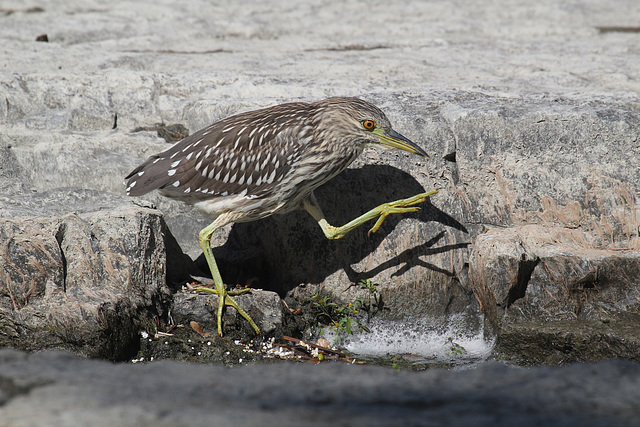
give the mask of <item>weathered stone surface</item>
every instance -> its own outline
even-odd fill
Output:
[[[188,426],[232,425],[255,426],[341,425],[358,426],[442,425],[505,426],[629,426],[639,424],[638,403],[640,399],[640,364],[612,360],[595,364],[577,364],[561,368],[542,367],[525,369],[496,364],[487,364],[471,370],[453,371],[430,369],[424,372],[398,372],[385,368],[334,363],[257,365],[232,368],[196,364],[161,362],[143,365],[112,364],[93,360],[79,360],[59,351],[30,354],[0,350],[0,417],[6,427],[79,424],[97,426]]]
[[[47,348],[68,348],[84,356],[117,359],[131,358],[137,350],[140,325],[165,315],[168,297],[166,251],[165,238],[167,230],[160,213],[150,209],[135,207],[124,207],[109,211],[90,214],[82,217],[72,214],[57,218],[21,218],[0,220],[0,304],[2,323],[0,337],[0,345],[32,350]]]
[[[506,310],[519,299],[525,296],[532,272],[540,260],[518,233],[512,229],[492,230],[478,236],[469,259],[469,279],[486,318],[493,330],[497,330]]]
[[[500,331],[495,348],[497,356],[522,365],[549,365],[554,366],[576,362],[586,362],[610,359],[623,359],[640,362],[640,316],[626,316],[614,320],[606,319],[601,321],[591,320],[562,320],[522,322],[505,324]]]
[[[528,226],[523,228],[525,237],[531,244],[540,261],[533,271],[524,297],[513,304],[515,309],[508,312],[509,322],[537,319],[550,320],[571,320],[575,319],[596,320],[605,320],[620,316],[626,313],[640,315],[640,250],[607,249],[595,247],[586,242],[583,233],[577,230]]]
[[[477,238],[470,258],[469,277],[491,330],[498,334],[497,352],[528,363],[548,363],[596,360],[613,357],[637,359],[640,349],[638,326],[640,322],[640,251],[596,248],[587,239],[584,232],[576,229],[529,225],[516,228],[491,229]]]
[[[286,101],[318,99],[333,95],[354,95],[370,100],[385,110],[396,129],[422,145],[433,157],[428,161],[397,152],[367,152],[353,167],[317,191],[329,221],[338,225],[381,203],[433,188],[441,190],[419,213],[389,219],[377,235],[367,236],[365,228],[339,242],[327,242],[306,212],[276,217],[252,224],[237,224],[216,232],[214,244],[226,282],[251,282],[301,305],[311,293],[322,292],[347,301],[359,295],[350,283],[367,277],[379,282],[389,317],[467,315],[479,319],[478,297],[490,318],[510,319],[521,304],[525,321],[543,313],[568,315],[575,308],[587,318],[602,318],[606,300],[616,306],[610,310],[634,314],[635,282],[615,279],[623,287],[598,288],[604,297],[577,307],[576,295],[595,292],[555,293],[552,311],[535,305],[532,285],[520,299],[522,276],[505,276],[474,289],[469,278],[469,252],[485,257],[475,249],[486,226],[516,228],[528,225],[580,230],[587,249],[626,254],[621,261],[596,261],[608,271],[634,272],[634,251],[639,251],[638,192],[640,185],[640,120],[636,33],[614,29],[636,23],[640,5],[634,0],[617,0],[612,3],[539,1],[475,2],[453,7],[447,1],[378,3],[333,1],[295,6],[276,0],[249,7],[231,2],[197,1],[184,5],[113,1],[107,2],[3,2],[0,20],[1,57],[0,82],[0,216],[9,219],[34,215],[57,219],[71,212],[90,212],[120,205],[125,198],[122,177],[146,157],[169,146],[154,131],[136,131],[160,123],[182,123],[192,132],[230,114]],[[186,207],[154,195],[144,198],[159,207],[178,243],[193,259],[200,254],[196,235],[209,221]],[[568,259],[559,248],[532,252],[559,273],[590,279],[593,270],[580,264],[587,257],[574,246]],[[532,279],[555,284],[566,277],[538,277],[541,261],[534,267]],[[55,254],[49,262],[51,282],[56,283],[58,261]],[[43,276],[35,270],[33,292],[41,292]],[[523,261],[502,259],[508,267],[521,266]],[[34,41],[46,29],[48,44]],[[493,309],[485,299],[488,293],[495,298]],[[56,250],[50,238],[44,247]]]

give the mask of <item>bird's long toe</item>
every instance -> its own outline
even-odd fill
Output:
[[[230,306],[237,310],[239,314],[249,322],[256,334],[260,334],[260,329],[253,320],[237,303],[231,296],[241,295],[250,292],[251,288],[229,291],[225,289],[215,289],[201,286],[195,289],[198,292],[203,292],[218,295],[219,299],[218,301],[217,318],[218,335],[222,337],[222,316],[225,306]]]

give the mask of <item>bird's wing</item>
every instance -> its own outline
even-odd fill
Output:
[[[236,116],[232,122],[228,119],[218,122],[191,135],[164,152],[154,155],[127,176],[127,193],[132,196],[142,195],[155,189],[162,189],[164,194],[168,196],[198,199],[238,194],[260,197],[268,193],[298,164],[310,140],[311,127],[303,118],[282,120],[274,124],[269,117],[260,116],[256,118],[246,113],[246,117]]]

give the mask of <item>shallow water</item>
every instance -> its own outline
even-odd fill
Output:
[[[458,368],[471,367],[490,358],[495,341],[484,338],[484,330],[470,330],[463,316],[453,316],[446,319],[419,319],[396,321],[374,319],[367,325],[371,332],[360,332],[346,336],[327,330],[321,335],[335,345],[345,350],[356,358],[382,364],[406,369],[419,370],[433,366]]]

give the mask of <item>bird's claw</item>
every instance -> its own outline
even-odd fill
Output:
[[[425,202],[429,196],[436,194],[439,190],[432,190],[425,193],[421,193],[412,197],[391,202],[379,206],[380,215],[373,227],[369,230],[368,235],[377,232],[388,215],[398,213],[408,213],[420,211],[419,207],[411,206],[413,205]]]
[[[422,203],[426,201],[428,197],[439,192],[435,189],[428,192],[418,194],[412,197],[405,199],[399,200],[395,202],[391,202],[392,205],[400,207],[409,206],[416,204]]]
[[[219,299],[217,314],[218,335],[222,337],[222,311],[224,306],[230,306],[236,309],[240,315],[248,321],[256,333],[259,334],[260,330],[251,317],[230,297],[247,293],[251,291],[251,288],[240,289],[236,290],[228,291],[225,289],[215,289],[201,286],[196,288],[196,292],[203,292],[218,295]]]

